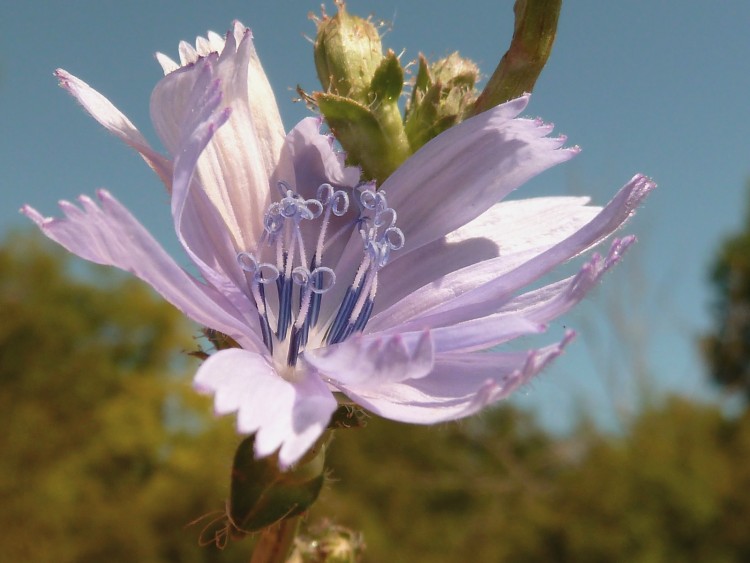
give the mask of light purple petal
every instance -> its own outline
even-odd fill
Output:
[[[183,271],[136,219],[116,200],[107,191],[99,190],[100,206],[86,196],[80,197],[81,209],[66,201],[59,203],[66,217],[62,219],[45,218],[32,208],[25,206],[21,211],[35,222],[48,237],[82,258],[99,264],[115,266],[135,275],[150,285],[167,300],[196,322],[228,334],[249,349],[262,349],[263,345],[252,335],[239,312],[220,294],[212,288],[202,284]]]
[[[474,414],[488,405],[507,397],[514,391],[528,382],[558,356],[574,335],[569,331],[559,344],[526,352],[497,353],[449,354],[438,355],[432,372],[427,376],[417,380],[407,380],[382,386],[376,389],[343,390],[349,397],[365,408],[380,416],[408,423],[429,424],[458,419]]]
[[[189,43],[185,41],[180,41],[178,48],[180,58],[180,62],[182,66],[188,65],[197,62],[199,55],[195,48]]]
[[[185,65],[193,64],[198,61],[199,57],[205,57],[212,53],[220,53],[223,51],[225,44],[224,38],[214,32],[209,31],[207,38],[197,37],[195,47],[184,41],[180,42],[178,49],[180,60],[179,64],[163,53],[157,52],[155,56],[165,75],[174,71]]]
[[[334,150],[334,136],[320,134],[322,118],[308,117],[299,122],[287,135],[281,151],[280,160],[289,163],[276,173],[274,177],[276,181],[286,181],[304,198],[315,198],[318,187],[327,182],[337,188],[354,187],[360,181],[360,171],[358,167],[345,166],[345,154]],[[292,176],[287,176],[291,167]]]
[[[285,135],[274,97],[253,46],[251,33],[236,22],[232,33],[228,34],[225,46],[217,60],[215,53],[203,58],[215,67],[215,75],[221,82],[225,105],[231,108],[232,115],[226,124],[218,131],[200,157],[196,177],[226,224],[238,250],[253,250],[262,231],[262,218],[269,201],[269,179],[276,168]],[[154,90],[151,102],[151,116],[158,134],[171,154],[177,154],[184,122],[188,119],[193,108],[189,104],[195,81],[199,79],[201,65],[197,63],[170,73],[161,80]]]
[[[419,379],[432,371],[434,356],[433,342],[428,332],[423,332],[406,342],[399,335],[382,337],[364,337],[356,335],[339,344],[307,351],[303,354],[305,361],[319,371],[329,383],[341,388],[377,388],[382,385],[406,379]]]
[[[641,175],[637,175],[621,189],[612,201],[589,223],[573,235],[505,275],[465,293],[459,297],[434,309],[430,314],[461,310],[458,318],[470,318],[487,311],[487,307],[496,302],[506,299],[509,294],[536,280],[562,263],[599,243],[619,228],[635,211],[655,185],[651,180]]]
[[[582,300],[598,283],[606,272],[619,261],[627,250],[635,241],[635,236],[629,236],[622,239],[614,239],[606,258],[602,258],[599,254],[594,254],[583,266],[577,275],[526,293],[510,301],[500,309],[501,313],[520,315],[532,321],[540,323],[546,323],[566,313]]]
[[[86,83],[61,68],[54,72],[61,86],[71,94],[94,119],[132,148],[139,152],[148,165],[157,173],[168,189],[171,189],[171,164],[167,159],[152,149],[146,140],[129,119],[116,108],[108,99],[92,88]]]
[[[247,297],[243,288],[246,282],[236,260],[237,253],[230,235],[219,213],[194,179],[196,165],[200,156],[219,128],[226,123],[229,112],[228,108],[223,108],[220,81],[214,78],[213,67],[207,59],[203,59],[195,67],[201,69],[192,89],[190,104],[194,109],[190,119],[183,125],[179,150],[174,161],[173,191],[171,203],[176,233],[185,250],[207,280],[242,312],[250,325],[257,331],[257,310]]]
[[[201,392],[214,394],[215,408],[217,414],[237,413],[238,430],[243,433],[255,433],[255,455],[262,458],[278,450],[280,467],[286,468],[293,464],[311,447],[324,431],[337,404],[335,399],[324,383],[312,373],[299,370],[295,373],[296,380],[292,382],[285,380],[276,373],[268,356],[239,349],[228,349],[214,354],[203,363],[195,376],[194,387]]]
[[[400,325],[396,330],[403,335],[407,330],[416,331],[431,329],[438,352],[459,350],[464,351],[483,350],[529,333],[542,331],[546,323],[566,313],[575,305],[580,302],[610,268],[617,263],[630,245],[635,241],[635,237],[629,236],[622,239],[615,239],[605,260],[597,253],[583,266],[577,275],[526,293],[509,300],[498,300],[482,309],[483,316],[463,321],[464,314],[454,309],[434,313]]]
[[[443,315],[439,324],[454,323],[482,316],[497,310],[512,297],[514,293],[549,272],[557,266],[597,244],[617,230],[634,212],[655,184],[643,175],[637,175],[621,189],[612,201],[590,222],[574,234],[543,252],[530,256],[524,253],[487,260],[440,278],[403,299],[371,320],[368,330],[390,330],[401,331],[408,327],[421,328],[423,324],[434,327],[435,323],[428,318],[434,315]]]
[[[408,345],[412,345],[426,330],[430,330],[436,353],[457,352],[467,352],[483,350],[499,345],[519,337],[542,332],[547,328],[542,324],[513,313],[498,313],[453,324],[436,322],[443,319],[439,316],[428,319],[436,324],[434,328],[427,322],[418,322],[412,323],[402,331],[394,331],[389,334],[397,334]],[[382,338],[383,333],[367,334],[363,339]]]
[[[379,327],[384,318],[376,315],[429,283],[457,270],[499,256],[516,255],[532,256],[532,252],[538,254],[570,236],[595,217],[602,208],[588,205],[589,197],[544,197],[500,202],[479,217],[443,238],[428,244],[420,250],[418,263],[413,260],[397,260],[388,264],[379,274],[379,288],[371,327]],[[465,283],[480,283],[480,276],[467,276]]]
[[[480,215],[522,184],[546,169],[570,159],[579,151],[575,148],[560,149],[566,138],[548,138],[551,128],[537,120],[514,119],[528,104],[529,96],[525,95],[467,120],[434,138],[403,164],[383,183],[382,188],[387,194],[389,205],[398,212],[399,226],[405,235],[406,245],[392,260],[401,260],[411,252],[457,229]]]

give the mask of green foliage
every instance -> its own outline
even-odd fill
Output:
[[[527,521],[518,519],[518,513],[532,514],[542,511],[545,492],[559,471],[553,442],[525,416],[511,409],[503,408],[463,422],[430,427],[404,425],[373,418],[366,428],[338,432],[331,446],[331,485],[321,495],[321,501],[312,511],[364,532],[367,561],[502,561],[508,540],[528,535]]]
[[[724,242],[713,265],[711,275],[714,292],[714,329],[703,341],[704,354],[714,381],[729,390],[743,393],[746,398],[750,399],[750,204],[746,214],[744,230],[731,237]]]
[[[645,412],[637,419],[627,435],[616,439],[594,439],[580,463],[573,466],[560,482],[554,503],[561,515],[570,516],[546,527],[544,534],[547,543],[558,546],[557,561],[616,561],[641,562],[680,561],[746,561],[750,555],[750,537],[738,531],[738,518],[747,523],[750,497],[743,486],[750,475],[746,461],[749,457],[750,418],[727,421],[716,407],[702,406],[680,399],[672,399],[659,408]]]
[[[490,411],[486,416],[436,428],[423,428],[373,420],[367,429],[339,432],[332,448],[332,482],[314,511],[365,532],[367,561],[565,562],[741,562],[750,560],[750,535],[746,534],[750,510],[750,414],[738,420],[726,420],[717,408],[673,399],[641,415],[624,436],[608,437],[581,429],[572,438],[553,440],[537,428],[527,417],[507,407]]]
[[[0,449],[3,458],[0,467],[1,528],[0,561],[46,562],[101,561],[178,561],[193,562],[218,560],[216,549],[201,549],[197,546],[201,525],[184,529],[187,523],[221,505],[226,497],[231,457],[238,440],[228,419],[220,426],[206,419],[211,411],[208,399],[194,395],[188,379],[197,364],[182,351],[196,348],[191,329],[176,310],[154,296],[141,282],[101,269],[88,268],[75,275],[81,264],[33,239],[13,235],[0,248],[0,416]],[[248,544],[221,555],[221,561],[247,560]]]

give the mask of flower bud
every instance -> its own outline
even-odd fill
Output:
[[[412,151],[416,151],[428,141],[447,129],[459,123],[473,107],[476,96],[474,88],[479,76],[479,70],[476,64],[455,52],[448,56],[430,65],[423,56],[420,56],[418,69],[406,115],[405,129]]]
[[[315,93],[312,97],[331,130],[347,153],[347,162],[362,167],[363,177],[376,180],[379,185],[410,155],[409,145],[398,105],[399,98],[403,85],[403,71],[396,55],[390,50],[375,70],[367,90],[364,94],[367,102],[363,103],[349,97],[321,92]]]
[[[434,83],[441,83],[447,88],[462,88],[469,91],[473,90],[479,76],[479,68],[473,61],[461,57],[458,52],[454,52],[448,56],[437,61],[430,66],[430,72]]]
[[[325,452],[328,435],[324,434],[315,446],[293,467],[287,471],[280,471],[276,455],[256,459],[254,452],[254,436],[250,436],[241,442],[236,452],[232,469],[230,497],[228,508],[228,526],[232,536],[241,537],[248,533],[260,530],[280,521],[296,516],[310,508],[317,498],[323,485],[325,474]]]
[[[296,538],[294,550],[287,563],[355,563],[360,560],[364,549],[364,543],[361,534],[329,522],[325,521],[311,529],[305,534]]]
[[[314,50],[315,67],[324,90],[310,95],[301,90],[301,95],[320,111],[329,127],[347,154],[347,163],[361,167],[364,179],[374,179],[380,184],[411,154],[398,104],[404,81],[404,72],[393,50],[383,55],[378,29],[369,21],[349,14],[345,9],[344,2],[340,0],[336,2],[338,13],[331,18],[325,14],[316,21],[318,27]]]
[[[367,94],[373,77],[383,58],[380,36],[376,27],[368,20],[347,13],[343,0],[337,3],[338,12],[332,18],[324,14],[317,22],[317,34],[314,46],[314,57],[317,73],[323,87],[326,92],[352,99],[364,104],[368,103]]]

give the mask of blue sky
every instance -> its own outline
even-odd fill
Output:
[[[590,194],[602,204],[637,171],[651,175],[660,185],[627,230],[638,235],[640,243],[580,311],[558,323],[576,327],[582,336],[560,361],[515,401],[535,407],[547,424],[562,428],[580,404],[610,424],[614,405],[627,404],[639,373],[650,371],[655,388],[699,396],[711,396],[695,347],[696,337],[709,326],[708,266],[722,239],[741,225],[745,209],[745,183],[750,175],[748,120],[750,3],[740,0],[722,2],[582,1],[565,2],[553,53],[537,85],[528,113],[553,123],[584,151],[573,161],[541,176],[517,192],[516,197],[558,193]],[[146,2],[76,1],[57,2],[0,0],[0,179],[0,233],[27,223],[16,211],[27,202],[52,215],[56,201],[107,186],[176,254],[178,250],[168,219],[167,196],[158,180],[137,156],[108,135],[56,86],[52,71],[61,66],[103,92],[155,143],[148,115],[148,95],[162,74],[152,55],[158,50],[176,58],[177,43],[212,29],[223,34],[235,17],[254,29],[256,45],[275,91],[287,129],[308,113],[304,106],[293,102],[295,85],[316,89],[311,45],[305,37],[315,35],[307,14],[318,11],[319,1]],[[384,20],[384,44],[411,61],[421,52],[434,59],[456,50],[477,62],[488,76],[508,45],[512,31],[512,1],[464,0],[460,3],[419,0],[349,0],[350,11]]]

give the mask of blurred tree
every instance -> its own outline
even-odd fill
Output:
[[[746,399],[750,399],[750,202],[749,200],[744,229],[726,240],[721,247],[711,270],[711,280],[714,290],[714,330],[703,339],[703,350],[708,363],[711,375],[715,382],[729,390],[743,393]],[[750,184],[747,192],[750,200]]]
[[[555,482],[560,466],[554,443],[526,416],[508,406],[462,422],[430,427],[407,425],[371,418],[366,428],[337,432],[330,454],[331,482],[312,511],[313,515],[325,515],[365,533],[366,561],[408,561],[431,562],[471,560],[493,562],[509,560],[504,554],[509,537],[516,536],[516,541],[532,540],[533,531],[527,524],[528,515],[555,509],[544,507],[550,486]]]
[[[196,348],[191,327],[175,309],[157,298],[145,286],[114,271],[82,266],[34,238],[10,236],[0,248],[0,450],[0,467],[0,561],[130,561],[246,561],[250,545],[239,544],[221,555],[216,549],[200,549],[196,544],[201,525],[185,529],[186,523],[218,507],[226,496],[233,451],[239,441],[229,420],[208,424],[209,402],[191,391],[188,377],[195,367],[184,351]]]
[[[339,432],[332,449],[332,483],[312,513],[324,514],[365,532],[367,561],[436,563],[450,561],[534,563],[540,561],[571,563],[588,562],[657,563],[670,561],[736,563],[750,561],[750,463],[750,413],[737,420],[726,419],[718,408],[674,398],[643,413],[623,435],[605,437],[590,427],[581,427],[572,438],[552,439],[539,430],[528,417],[508,407],[497,408],[481,418],[435,428],[424,428],[374,420],[366,430]]]
[[[515,561],[545,560],[567,562],[597,561],[638,563],[675,561],[688,562],[742,562],[750,560],[750,536],[746,533],[750,510],[750,497],[747,486],[750,475],[747,462],[750,457],[750,417],[733,420],[726,419],[717,406],[693,403],[685,399],[673,398],[661,406],[643,412],[626,435],[612,438],[592,436],[586,454],[566,471],[550,500],[558,517],[541,527],[540,544],[546,552],[538,558],[519,558]]]

